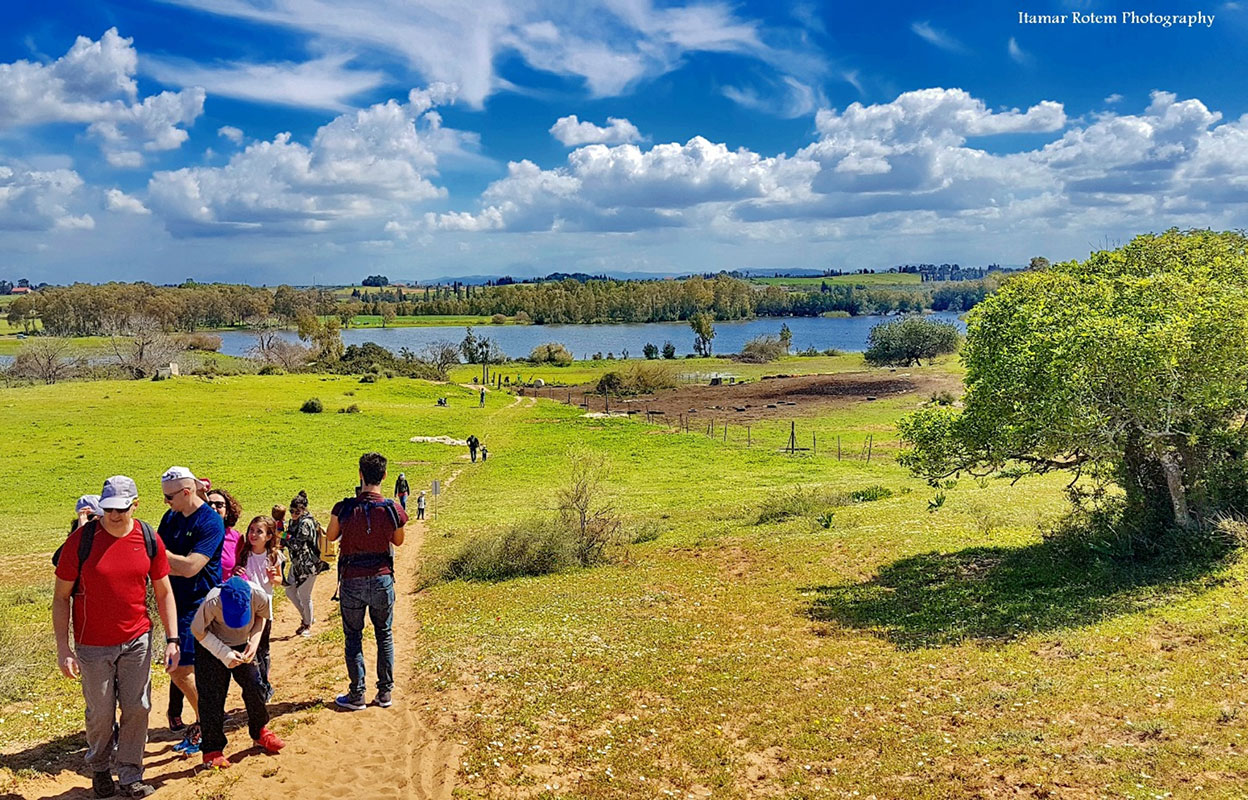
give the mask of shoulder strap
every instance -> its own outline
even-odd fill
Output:
[[[78,548],[78,559],[77,568],[80,577],[84,564],[90,555],[92,549],[94,538],[98,524],[97,520],[93,520],[82,526]]]
[[[148,523],[142,520],[139,520],[149,561],[154,559],[157,551],[156,538],[156,534]]]

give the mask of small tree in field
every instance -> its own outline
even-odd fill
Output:
[[[675,359],[677,354],[676,349],[673,343],[669,341],[665,341],[662,350],[662,354],[663,358],[668,360]]]
[[[1248,512],[1248,271],[1248,238],[1240,232],[1174,231],[1140,237],[1118,250],[1096,252],[1084,263],[1069,262],[1014,276],[970,313],[968,339],[961,355],[966,366],[965,410],[930,407],[902,420],[901,431],[912,448],[902,461],[933,481],[962,470],[981,475],[1007,467],[1015,475],[1065,470],[1094,478],[1097,486],[1114,484],[1122,491],[1124,531],[1140,542],[1158,541],[1158,532],[1210,525],[1222,514]]]
[[[869,332],[867,349],[864,353],[864,359],[873,366],[920,366],[923,359],[934,360],[937,356],[956,352],[961,340],[961,335],[956,325],[926,319],[919,316],[910,316],[902,319],[885,322],[875,325]]]
[[[646,343],[643,347],[643,355],[648,360],[656,360],[659,356],[659,348],[655,345],[651,343]]]
[[[690,326],[695,334],[694,350],[699,356],[708,357],[712,354],[712,341],[716,334],[713,323],[714,319],[710,313],[700,312],[690,316]]]
[[[622,520],[612,505],[607,502],[606,483],[610,475],[610,464],[606,454],[582,448],[574,448],[568,452],[570,467],[567,483],[556,494],[561,523],[574,533],[577,559],[582,566],[591,566],[602,561],[607,547],[621,543]]]

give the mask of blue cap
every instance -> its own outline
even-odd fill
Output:
[[[241,577],[235,576],[220,585],[220,595],[222,607],[223,621],[229,628],[240,628],[250,626],[252,619],[252,591],[251,584]]]

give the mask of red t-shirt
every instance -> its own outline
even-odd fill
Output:
[[[74,640],[78,645],[113,646],[127,643],[150,630],[151,624],[146,605],[146,579],[156,581],[169,575],[169,567],[163,542],[156,536],[156,556],[149,561],[140,524],[136,519],[129,534],[119,538],[108,533],[102,525],[97,525],[90,553],[80,573],[78,566],[78,547],[85,526],[71,534],[64,545],[56,570],[56,577],[71,582],[78,578],[78,589],[73,598],[72,609]]]
[[[383,557],[391,552],[391,536],[399,528],[404,526],[409,519],[400,505],[386,502],[380,494],[369,492],[352,499],[345,499],[334,506],[331,513],[339,520],[340,538],[340,558],[348,558],[341,577],[347,579],[391,574],[392,570]],[[352,556],[365,556],[365,563],[352,565],[350,561]]]

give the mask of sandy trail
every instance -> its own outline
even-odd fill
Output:
[[[292,603],[283,599],[275,605],[271,679],[277,692],[270,706],[271,725],[288,743],[279,756],[267,756],[250,742],[240,693],[233,687],[227,702],[227,756],[234,766],[221,772],[200,772],[201,757],[183,758],[171,750],[180,738],[164,728],[165,689],[154,690],[144,778],[158,789],[159,798],[243,798],[360,796],[436,800],[451,798],[461,747],[441,737],[431,728],[430,701],[415,691],[411,652],[418,623],[415,610],[415,578],[425,531],[424,522],[409,521],[405,545],[396,549],[396,602],[394,618],[395,682],[393,705],[387,709],[371,706],[361,712],[336,711],[332,699],[346,689],[346,672],[341,637],[316,636],[306,639],[292,635],[299,621]],[[81,774],[82,749],[64,756],[61,770],[48,779],[28,781],[19,787],[21,797],[33,799],[93,798],[89,778]],[[315,587],[316,635],[340,627],[334,595],[334,570],[323,574]],[[370,622],[363,635],[369,699],[375,694],[375,646]]]

